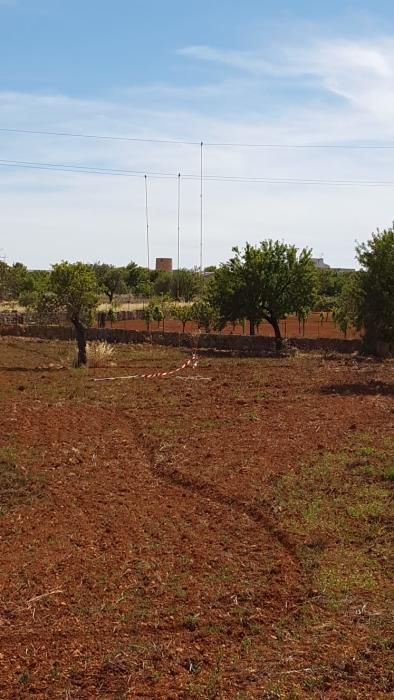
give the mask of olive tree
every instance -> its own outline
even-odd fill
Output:
[[[265,240],[257,246],[247,244],[241,252],[237,247],[233,249],[235,255],[226,263],[221,265],[215,274],[209,288],[209,297],[212,304],[217,310],[219,318],[224,322],[229,321],[233,323],[244,318],[249,321],[251,335],[255,334],[256,326],[264,320],[272,326],[276,339],[277,349],[280,350],[282,343],[279,321],[291,313],[298,314],[312,308],[316,295],[317,282],[316,270],[311,258],[311,251],[305,248],[299,252],[296,247],[279,241]]]
[[[99,293],[96,276],[91,266],[81,262],[71,263],[64,261],[53,266],[49,276],[47,287],[42,290],[36,301],[37,310],[42,313],[46,311],[64,311],[74,327],[78,346],[78,366],[87,364],[86,343],[86,328],[92,321],[98,301]]]

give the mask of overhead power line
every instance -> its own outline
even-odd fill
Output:
[[[200,146],[202,140],[162,139],[158,138],[121,136],[111,135],[92,134],[73,132],[55,131],[24,129],[0,127],[0,132],[9,133],[63,137],[115,141],[183,145]],[[394,144],[347,144],[339,143],[335,144],[281,143],[277,143],[219,142],[204,141],[204,146],[211,147],[237,148],[284,149],[342,149],[365,150],[394,150]]]
[[[200,142],[188,141],[183,140],[163,139],[139,137],[132,137],[109,135],[103,135],[79,133],[56,131],[32,130],[26,129],[4,128],[0,127],[0,132],[39,135],[77,138],[103,140],[118,141],[141,142],[169,144],[192,145],[199,145]]]
[[[87,174],[141,178],[147,176],[154,179],[173,179],[178,177],[178,173],[136,171],[130,170],[99,167],[71,165],[56,163],[47,163],[28,161],[5,160],[0,159],[0,167],[6,167],[26,169],[32,169],[79,174]],[[312,185],[350,187],[394,187],[394,181],[351,180],[304,178],[288,178],[258,177],[228,176],[217,174],[203,174],[203,181],[208,182],[260,183],[290,185]],[[182,174],[182,180],[190,180],[201,181],[201,173]]]

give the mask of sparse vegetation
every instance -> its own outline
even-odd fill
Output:
[[[209,383],[148,380],[95,384],[88,373],[58,367],[53,361],[71,345],[13,338],[0,340],[1,421],[0,476],[0,556],[2,563],[1,618],[13,620],[12,654],[21,661],[0,675],[0,694],[27,692],[45,695],[49,686],[55,692],[121,694],[202,698],[319,697],[373,697],[380,700],[391,692],[390,657],[393,648],[390,638],[393,442],[390,433],[389,395],[392,361],[356,364],[351,360],[300,356],[284,360],[201,357],[198,372],[211,378]],[[112,375],[171,369],[185,358],[181,349],[111,345]],[[39,651],[26,655],[26,619],[40,642]],[[73,635],[56,637],[56,651],[47,629],[73,628]],[[89,639],[89,663],[75,651]],[[3,654],[11,649],[8,629],[2,639]],[[108,376],[105,368],[96,367],[91,376]],[[43,478],[46,489],[37,488]]]
[[[109,367],[114,365],[113,359],[114,351],[114,346],[104,341],[90,342],[86,344],[87,362],[87,366],[91,368],[96,368]],[[72,366],[77,367],[79,366],[78,353],[76,350],[73,355]]]

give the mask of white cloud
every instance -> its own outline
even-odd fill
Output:
[[[209,62],[217,63],[256,75],[267,74],[275,74],[277,70],[274,64],[264,58],[260,53],[217,49],[202,45],[187,47],[178,50],[177,53],[183,56]]]
[[[301,83],[310,77],[324,90],[344,98],[367,112],[371,112],[380,120],[387,120],[392,118],[394,111],[394,37],[384,37],[373,42],[348,40],[316,40],[308,45],[294,45],[286,46],[273,44],[261,51],[240,51],[216,49],[205,46],[194,46],[181,49],[179,53],[188,58],[220,64],[256,77],[279,81],[286,78]]]
[[[394,141],[393,92],[394,41],[384,38],[375,44],[338,40],[317,42],[309,46],[276,46],[277,62],[272,61],[273,49],[259,54],[191,47],[182,54],[227,65],[229,73],[217,84],[194,86],[151,85],[125,90],[117,100],[82,100],[60,95],[0,93],[1,126],[42,130],[119,135],[212,142],[321,144]],[[0,213],[1,245],[10,260],[20,259],[35,267],[45,265],[62,258],[104,260],[120,264],[132,258],[145,262],[144,192],[142,179],[73,174],[0,168],[0,185],[4,194]],[[270,236],[313,247],[316,254],[323,252],[330,264],[351,265],[355,239],[365,239],[376,226],[384,227],[393,220],[392,189],[212,182],[205,183],[205,263],[226,259],[234,245]],[[316,149],[229,149],[217,147],[205,149],[206,173],[248,177],[362,180],[392,180],[392,151]],[[96,140],[0,133],[2,159],[46,162],[130,169],[144,172],[199,173],[199,149],[195,146]],[[151,257],[176,253],[176,179],[150,181]],[[241,106],[253,89],[258,96],[263,74],[275,82],[280,78],[311,76],[320,87],[312,102],[282,101],[275,115],[267,111],[263,101],[252,111]],[[190,266],[198,264],[199,228],[199,182],[182,180],[182,241],[183,263]],[[232,115],[210,109],[211,101],[221,99],[235,103]],[[325,102],[324,93],[340,96],[341,100]],[[161,106],[164,98],[169,97],[167,109]],[[239,70],[249,77],[241,81]]]

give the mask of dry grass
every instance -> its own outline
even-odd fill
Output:
[[[88,366],[92,368],[97,368],[109,366],[114,366],[113,358],[114,350],[114,346],[107,343],[108,342],[102,341],[104,342],[93,342],[87,344],[87,350]]]
[[[105,341],[87,343],[87,364],[89,368],[100,368],[114,366],[117,364],[113,362],[114,347]],[[74,347],[71,353],[71,357],[69,359],[69,364],[73,367],[78,367],[78,351],[77,347]]]

